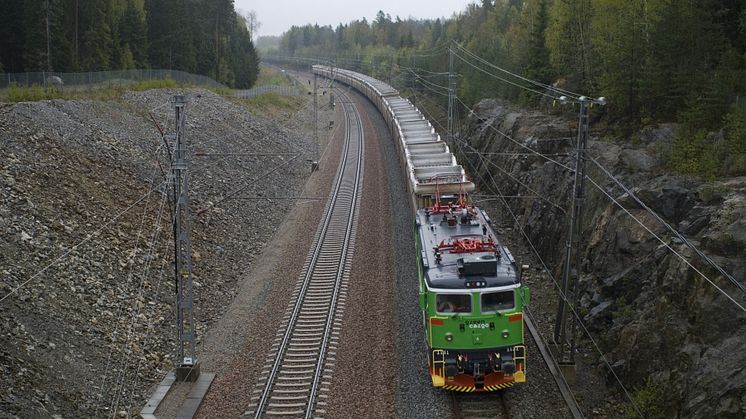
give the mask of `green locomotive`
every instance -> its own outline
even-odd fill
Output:
[[[462,194],[443,204],[446,198],[435,195],[436,205],[416,210],[416,233],[419,285],[419,303],[424,316],[429,357],[429,368],[433,386],[456,391],[495,391],[526,381],[526,351],[524,343],[523,309],[530,299],[529,289],[521,284],[520,271],[508,249],[499,244],[487,213],[472,205],[464,205]]]

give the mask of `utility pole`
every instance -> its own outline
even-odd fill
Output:
[[[448,134],[451,146],[452,148],[454,143],[454,139],[453,114],[454,116],[453,108],[455,93],[455,80],[453,70],[453,51],[452,44],[449,48],[449,63],[448,86],[448,115],[447,126]]]
[[[389,56],[389,60],[388,77],[388,84],[391,85],[392,74],[393,60],[393,52],[391,52]]]
[[[605,98],[592,99],[582,96],[577,99],[580,106],[576,150],[577,155],[574,176],[573,186],[574,194],[573,203],[570,215],[561,290],[559,301],[554,333],[554,342],[559,348],[559,361],[565,372],[572,371],[574,380],[574,357],[576,341],[575,337],[577,324],[577,316],[571,316],[573,320],[571,342],[569,350],[569,357],[565,358],[565,343],[567,308],[569,301],[570,284],[573,265],[575,273],[572,280],[573,308],[577,308],[579,300],[580,254],[579,249],[580,237],[582,230],[582,212],[585,195],[584,189],[585,181],[585,151],[587,147],[588,135],[588,109],[591,104],[605,105]],[[566,96],[560,98],[560,103],[564,104],[568,102]]]
[[[329,102],[330,108],[330,109],[334,109],[334,90],[333,92],[336,74],[335,73],[337,65],[337,56],[335,56],[335,60],[331,69],[331,74],[332,76],[330,84],[330,93],[329,97],[330,103]]]
[[[175,114],[174,152],[172,157],[171,172],[174,209],[173,227],[175,247],[176,316],[178,335],[178,341],[176,369],[176,379],[182,381],[195,381],[198,377],[200,372],[198,360],[196,354],[196,331],[194,326],[193,305],[193,287],[190,230],[190,220],[188,190],[188,161],[187,150],[184,144],[185,114],[184,116],[185,99],[183,95],[173,95],[172,104]]]
[[[410,66],[412,74],[411,80],[412,84],[412,104],[416,106],[416,83],[414,71],[415,65],[415,58],[413,53],[411,56],[410,54]]]
[[[313,97],[314,119],[314,145],[315,149],[314,156],[314,160],[312,164],[312,171],[318,170],[319,150],[318,121],[318,105],[317,82],[317,76],[314,72],[313,91]]]

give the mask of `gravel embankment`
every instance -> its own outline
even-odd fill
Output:
[[[79,417],[138,412],[151,388],[173,366],[174,344],[172,243],[167,199],[157,186],[169,168],[159,133],[150,119],[149,111],[161,127],[171,132],[173,113],[168,102],[175,91],[157,90],[128,93],[117,101],[49,101],[0,105],[0,297],[29,281],[0,304],[0,375],[0,416]],[[294,201],[270,199],[297,195],[308,176],[307,154],[313,149],[303,128],[279,115],[274,121],[250,115],[246,109],[205,90],[188,89],[186,141],[194,152],[228,154],[222,156],[194,157],[190,173],[196,323],[199,340],[235,297],[240,281],[279,225]],[[290,162],[291,156],[272,157],[236,156],[248,152],[302,154]],[[238,188],[244,188],[226,201],[220,199]]]

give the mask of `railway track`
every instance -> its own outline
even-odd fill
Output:
[[[252,395],[252,401],[246,413],[246,417],[302,417],[306,418],[324,416],[325,398],[330,386],[337,344],[338,330],[345,302],[347,285],[354,246],[360,193],[362,189],[364,135],[360,115],[352,103],[343,94],[339,93],[345,116],[345,144],[335,183],[309,254],[267,361]]]
[[[494,393],[451,393],[451,401],[454,419],[510,419],[510,413],[502,391]]]

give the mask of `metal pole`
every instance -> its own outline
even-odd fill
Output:
[[[173,224],[175,247],[175,259],[176,303],[178,339],[177,368],[177,379],[194,381],[198,374],[196,350],[196,331],[194,326],[193,307],[192,265],[191,254],[189,201],[188,196],[188,157],[183,138],[185,126],[185,119],[184,114],[185,100],[183,95],[175,95],[172,100],[175,116],[174,152],[172,162],[173,199],[175,207]]]
[[[448,95],[448,113],[447,128],[451,146],[453,146],[454,141],[453,128],[453,116],[454,88],[453,60],[453,52],[452,47],[449,47],[449,56]]]
[[[317,76],[318,75],[314,74],[313,90],[314,90],[313,96],[314,118],[314,136],[315,154],[314,158],[316,163],[318,163],[319,157],[319,147],[318,124],[318,106],[317,83]]]
[[[562,282],[562,294],[560,295],[554,333],[554,342],[559,345],[561,359],[564,355],[566,307],[568,303],[568,292],[572,263],[573,242],[579,239],[581,210],[584,197],[584,187],[585,167],[584,153],[587,143],[588,121],[588,100],[582,97],[579,101],[580,105],[578,132],[576,147],[577,155],[573,187],[574,191],[574,202],[572,208],[566,244],[565,261]],[[580,268],[576,261],[576,274],[574,282],[574,293],[578,294],[578,286],[577,281],[579,276]],[[570,357],[571,361],[575,358],[571,352]]]
[[[392,77],[393,57],[393,52],[391,52],[389,56],[389,60],[388,79],[388,83],[390,86]]]
[[[576,212],[575,234],[576,242],[575,258],[576,274],[573,283],[573,307],[579,307],[580,295],[581,255],[579,250],[582,233],[583,207],[585,199],[585,195],[584,191],[586,167],[584,154],[587,147],[589,126],[588,115],[588,102],[582,100],[579,126],[582,131],[582,142],[581,147],[578,151],[577,175],[578,183],[576,191]],[[572,316],[571,340],[570,345],[570,362],[574,364],[574,355],[576,348],[576,338],[577,324],[578,320],[576,316]]]

